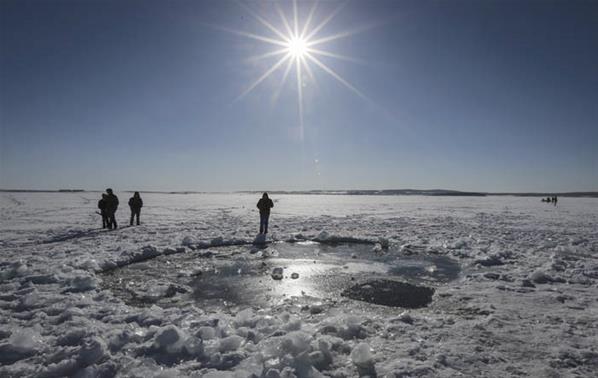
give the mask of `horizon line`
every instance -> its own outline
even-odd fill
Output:
[[[335,194],[358,195],[381,195],[385,194],[394,195],[402,195],[432,194],[436,192],[438,196],[443,194],[466,195],[524,195],[528,196],[537,195],[563,195],[598,196],[598,190],[550,191],[475,191],[437,188],[431,189],[414,189],[408,188],[402,189],[394,188],[392,189],[309,189],[287,190],[280,189],[276,190],[253,190],[249,189],[243,190],[143,190],[133,190],[125,189],[118,192],[133,192],[175,194],[222,194],[245,193],[260,193],[264,192],[280,194]],[[106,190],[92,189],[68,189],[64,188],[58,189],[8,189],[0,188],[0,192],[29,192],[62,193],[103,192]]]

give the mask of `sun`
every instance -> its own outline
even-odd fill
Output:
[[[305,56],[308,51],[308,44],[306,40],[300,37],[292,37],[288,42],[287,50],[289,54],[293,57],[297,58],[301,58]]]
[[[363,30],[349,30],[331,35],[317,37],[320,31],[331,21],[344,5],[339,6],[336,10],[316,24],[312,23],[316,17],[317,0],[312,6],[304,22],[300,25],[299,17],[296,0],[292,0],[293,9],[291,21],[287,17],[282,9],[275,3],[280,19],[282,28],[278,27],[258,13],[241,3],[240,5],[261,24],[271,35],[259,35],[247,32],[224,28],[224,30],[266,43],[278,48],[260,55],[251,57],[250,61],[280,57],[257,79],[242,92],[237,99],[245,96],[276,71],[280,69],[284,71],[280,87],[283,87],[287,78],[291,72],[295,70],[297,92],[299,123],[301,138],[303,138],[303,100],[304,72],[308,75],[310,79],[315,80],[312,68],[317,67],[328,74],[345,87],[363,99],[368,98],[319,58],[324,57],[350,61],[356,61],[353,58],[331,52],[321,48],[321,45],[341,38],[345,38]]]

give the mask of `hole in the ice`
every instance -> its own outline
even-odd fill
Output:
[[[392,307],[400,298],[407,298],[407,304],[398,306],[409,307],[415,300],[410,299],[414,294],[421,295],[419,288],[411,293],[407,282],[417,285],[430,286],[440,285],[457,277],[460,269],[456,261],[444,256],[422,254],[406,256],[393,249],[381,251],[368,244],[343,244],[331,245],[312,242],[296,243],[274,243],[259,251],[250,246],[226,246],[212,249],[213,254],[202,253],[198,251],[164,256],[116,269],[104,274],[102,284],[127,303],[138,306],[149,306],[157,304],[163,307],[193,305],[203,308],[242,305],[265,305],[278,303],[292,297],[321,300],[340,298],[342,293],[349,298],[363,300],[358,294],[357,283],[376,282],[373,286],[375,301],[369,302],[384,304],[382,297],[388,297]],[[401,284],[394,280],[407,281]],[[391,283],[384,284],[389,278]]]
[[[353,299],[386,306],[410,308],[418,308],[427,306],[432,300],[434,289],[428,287],[412,285],[408,283],[389,280],[375,280],[355,285],[343,291],[340,295]]]

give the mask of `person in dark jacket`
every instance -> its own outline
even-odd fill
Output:
[[[273,201],[269,198],[267,193],[263,193],[262,198],[258,201],[257,206],[259,210],[260,214],[260,234],[264,233],[265,235],[268,231],[268,225],[270,210],[274,206]]]
[[[135,192],[133,196],[129,199],[128,203],[131,211],[130,224],[132,227],[134,218],[136,215],[136,224],[140,226],[140,221],[139,219],[140,215],[140,211],[143,205],[143,202],[140,196],[139,192]]]
[[[107,194],[106,203],[106,209],[108,221],[108,229],[117,228],[117,223],[115,217],[115,213],[118,207],[119,203],[118,197],[114,194],[111,188],[106,189]]]
[[[107,207],[107,194],[102,194],[102,198],[98,201],[98,209],[100,209],[100,214],[102,217],[102,228],[106,228],[108,226]]]

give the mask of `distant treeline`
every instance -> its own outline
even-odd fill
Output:
[[[442,196],[486,196],[486,193],[476,192],[466,192],[451,190],[436,189],[428,190],[398,189],[389,189],[385,190],[320,190],[298,191],[270,191],[267,193],[276,194],[286,194],[323,195],[370,195],[383,196],[406,195]],[[244,193],[254,193],[258,194],[262,192],[252,191],[245,191]]]
[[[320,190],[298,191],[268,191],[268,193],[275,194],[281,194],[330,195],[379,195],[383,196],[400,195],[440,196],[473,196],[477,197],[490,196],[511,196],[534,197],[546,197],[550,196],[569,197],[577,197],[598,198],[598,192],[571,192],[557,193],[553,192],[541,193],[501,193],[479,192],[468,192],[452,190],[438,189],[427,190],[407,189],[390,189],[386,190]],[[256,191],[244,191],[243,193],[251,193],[259,194],[262,192]]]
[[[598,192],[564,192],[562,193],[546,192],[544,193],[487,193],[487,195],[498,196],[511,196],[534,197],[549,197],[553,196],[564,197],[577,197],[594,198],[598,198]]]
[[[85,190],[81,189],[69,189],[47,190],[43,190],[23,189],[0,189],[0,192],[15,192],[36,193],[54,193],[58,192],[63,193],[76,193],[85,192]]]
[[[436,189],[428,190],[406,189],[389,189],[385,190],[318,190],[296,191],[268,191],[268,193],[276,195],[368,195],[386,196],[403,195],[438,196],[473,196],[477,197],[486,196],[509,196],[532,197],[553,197],[551,196],[565,197],[598,198],[598,192],[563,192],[561,193],[549,192],[495,193],[485,192],[468,192],[452,190]],[[16,189],[0,189],[0,192],[65,193],[102,192],[94,190],[88,191],[81,189],[38,190]],[[170,194],[222,194],[223,192],[178,191],[141,191],[145,193]],[[261,194],[263,191],[238,191],[233,193]],[[130,190],[123,190],[119,192],[134,192]]]
[[[415,195],[438,196],[486,196],[486,193],[474,192],[465,192],[459,191],[438,189],[428,190],[416,190],[406,189],[394,190],[355,190],[347,191],[347,195]]]

